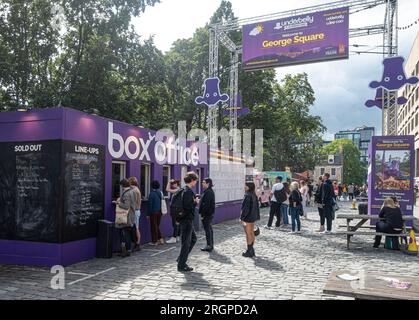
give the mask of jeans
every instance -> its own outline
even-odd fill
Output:
[[[349,199],[352,200],[354,199],[354,193],[349,193]]]
[[[332,204],[326,204],[323,209],[325,218],[326,220],[327,227],[327,231],[332,231],[333,212],[333,208]]]
[[[178,222],[176,220],[173,215],[171,215],[172,223],[173,232],[173,236],[174,238],[179,237],[180,237],[180,226]]]
[[[280,204],[274,201],[272,201],[271,204],[269,218],[267,226],[270,227],[272,226],[274,216],[277,218],[276,225],[277,228],[278,226],[279,228],[281,219],[280,210]]]
[[[398,231],[394,230],[392,226],[389,224],[383,221],[381,221],[376,224],[376,232],[384,233],[395,234],[400,233],[400,231]],[[379,246],[381,242],[382,238],[383,237],[378,235],[376,236],[375,237],[375,246]]]
[[[324,208],[320,208],[319,206],[318,210],[320,218],[320,225],[323,226],[325,225],[325,221]]]
[[[295,231],[297,225],[297,230],[300,231],[301,229],[301,225],[299,211],[300,213],[301,208],[297,207],[290,207],[290,212],[292,223],[292,231]]]
[[[158,242],[158,240],[162,238],[161,232],[160,229],[160,224],[162,216],[162,213],[160,212],[154,212],[156,213],[152,213],[150,217],[151,232],[152,242],[154,243]]]
[[[202,222],[205,232],[206,237],[207,245],[213,248],[214,244],[213,231],[212,224],[213,216],[208,216],[210,217],[203,217]]]
[[[119,228],[121,247],[124,246],[128,252],[131,252],[132,248],[132,236],[131,238],[132,231],[132,227],[125,227],[120,229]]]
[[[288,225],[289,223],[288,217],[289,205],[285,204],[281,204],[281,211],[284,225]]]
[[[187,262],[189,253],[191,252],[193,248],[197,241],[197,239],[194,228],[193,224],[193,220],[183,220],[185,221],[181,221],[180,225],[181,231],[181,249],[180,254],[178,258],[178,267],[181,268],[185,267]]]

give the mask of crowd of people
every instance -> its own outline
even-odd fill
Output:
[[[201,195],[195,194],[193,190],[198,182],[198,175],[194,172],[190,172],[183,178],[184,188],[179,180],[170,180],[165,189],[169,197],[170,209],[166,208],[166,199],[160,188],[160,183],[156,181],[151,182],[151,191],[148,198],[148,208],[146,217],[149,221],[151,230],[151,245],[155,246],[180,242],[180,251],[177,259],[178,271],[187,272],[194,270],[187,263],[189,255],[197,241],[194,225],[195,213],[200,215],[206,238],[206,246],[200,250],[211,253],[214,249],[214,235],[212,227],[215,211],[215,197],[212,180],[208,178],[201,181],[203,191]],[[348,185],[331,182],[329,173],[320,177],[315,185],[303,181],[299,182],[283,181],[281,176],[277,177],[270,193],[271,204],[268,221],[265,228],[271,230],[275,218],[275,227],[280,228],[291,224],[292,233],[300,234],[302,226],[302,219],[307,219],[308,207],[315,205],[318,209],[320,220],[320,228],[315,231],[325,234],[332,234],[332,227],[339,201],[351,200],[359,196],[366,196],[366,186],[360,187],[353,184]],[[127,212],[126,221],[116,224],[120,237],[121,250],[120,257],[130,256],[133,251],[140,250],[141,235],[139,225],[141,214],[140,208],[142,198],[137,179],[133,177],[120,181],[122,191],[121,195],[116,202],[117,206]],[[242,255],[251,258],[255,256],[254,248],[256,237],[260,231],[256,224],[260,219],[259,203],[254,182],[246,182],[244,189],[245,193],[241,208],[240,221],[243,227],[246,241],[247,249]],[[385,219],[377,224],[377,231],[389,233],[398,231],[401,227],[401,212],[396,199],[386,199],[379,217]],[[163,215],[170,212],[173,231],[171,238],[165,240],[160,229],[160,225]],[[378,247],[382,239],[377,236],[373,247]]]

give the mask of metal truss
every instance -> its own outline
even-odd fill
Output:
[[[276,13],[244,19],[238,19],[230,21],[222,22],[210,25],[209,64],[209,73],[210,77],[214,77],[218,75],[218,52],[220,43],[231,52],[231,61],[229,85],[230,99],[232,99],[230,106],[235,106],[236,101],[239,90],[238,80],[239,66],[239,56],[242,52],[242,46],[235,44],[228,34],[231,31],[238,31],[244,25],[311,13],[343,7],[350,7],[350,15],[382,5],[386,5],[386,12],[383,24],[349,29],[349,38],[360,37],[383,34],[383,56],[390,57],[396,55],[398,50],[398,44],[397,29],[398,23],[397,0],[344,0],[330,3]],[[383,107],[383,135],[397,134],[397,99],[391,98],[385,100],[387,105]],[[217,120],[219,115],[217,106],[217,112],[209,112],[208,123],[209,130],[218,129]],[[230,131],[237,129],[237,108],[231,108],[229,117],[230,121]],[[396,95],[396,93],[389,93],[389,95]]]

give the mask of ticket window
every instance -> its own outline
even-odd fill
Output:
[[[184,187],[186,185],[184,181],[184,177],[186,176],[188,171],[188,167],[186,166],[182,166],[181,169],[181,187]]]
[[[112,200],[114,201],[119,198],[122,193],[122,188],[120,185],[120,181],[126,178],[126,163],[124,162],[123,162],[116,161],[112,162]]]
[[[170,165],[167,165],[163,166],[163,179],[161,188],[162,188],[163,193],[165,197],[169,197],[169,193],[166,191],[166,187],[168,183],[171,179],[172,171],[172,169]]]
[[[151,181],[151,165],[149,164],[141,164],[141,171],[140,188],[143,200],[144,199],[148,199],[149,193],[150,195]]]

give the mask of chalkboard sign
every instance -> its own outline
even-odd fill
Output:
[[[95,237],[97,233],[97,221],[104,218],[104,183],[105,161],[105,151],[103,146],[91,145],[76,142],[64,141],[64,193],[63,238],[63,242],[79,240]]]
[[[26,142],[0,143],[0,238],[5,239],[55,243],[59,241],[60,199],[61,174],[60,169],[61,141],[54,141]]]

